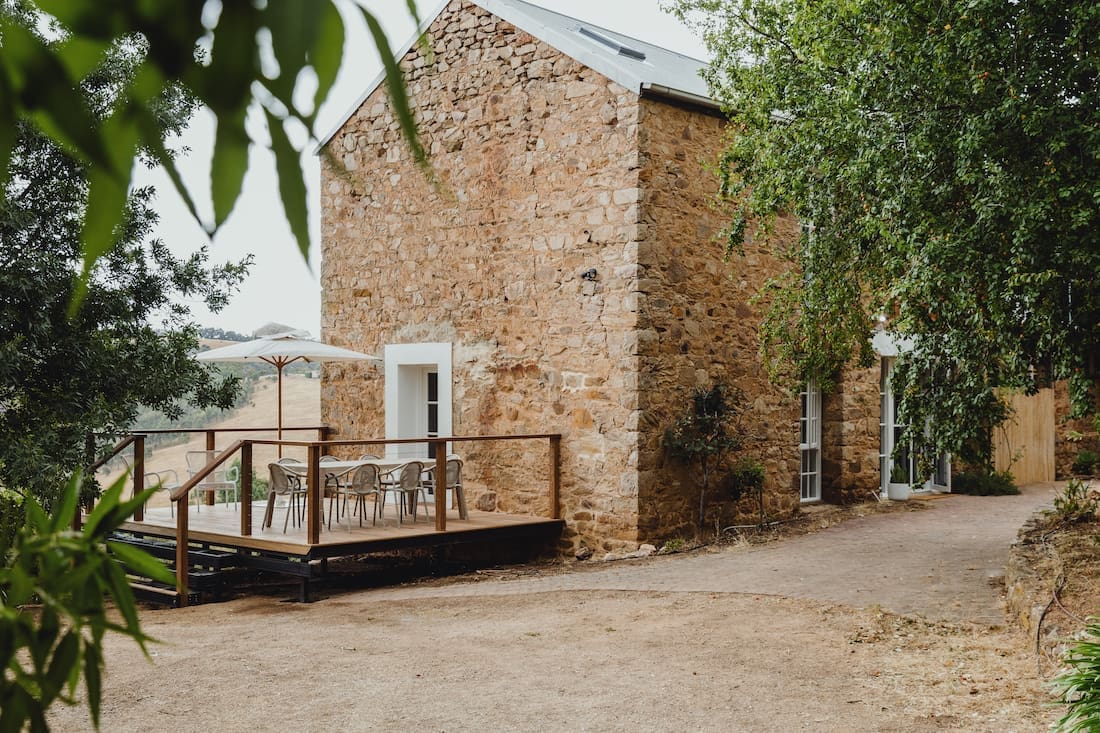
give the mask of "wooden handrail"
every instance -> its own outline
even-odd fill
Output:
[[[174,433],[199,434],[212,432],[217,433],[250,432],[275,432],[279,429],[275,426],[268,427],[262,426],[260,427],[229,427],[207,428],[151,428],[147,429],[139,428],[132,429],[129,433],[150,434],[169,434]],[[328,426],[284,426],[282,431],[314,431],[329,430]]]
[[[98,460],[90,464],[86,469],[88,475],[93,474],[114,457],[127,447],[134,443],[137,438],[135,434],[130,434],[115,445],[111,451]]]

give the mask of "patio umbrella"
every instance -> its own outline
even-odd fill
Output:
[[[221,362],[263,362],[276,366],[278,378],[277,399],[277,417],[278,439],[282,439],[282,380],[284,367],[298,361],[307,362],[381,360],[377,357],[304,338],[294,333],[281,333],[209,350],[196,355],[198,361]],[[281,445],[278,454],[282,455]]]

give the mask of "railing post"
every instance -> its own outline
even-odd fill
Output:
[[[253,480],[253,444],[247,440],[241,447],[241,465],[240,488],[241,494],[240,498],[241,506],[241,536],[250,536],[252,532],[252,502]]]
[[[321,510],[322,504],[321,478],[319,467],[319,461],[321,453],[321,446],[315,443],[308,446],[307,489],[307,544],[319,544],[320,527],[323,514]]]
[[[552,519],[561,519],[560,500],[560,465],[561,435],[552,435],[550,439],[550,513]]]
[[[179,606],[184,607],[188,605],[188,576],[189,572],[188,533],[188,495],[186,494],[176,502],[177,531],[176,540],[177,544],[175,568],[176,576],[176,585]]]
[[[207,430],[205,433],[205,443],[207,451],[215,451],[216,433],[214,430]],[[215,503],[215,496],[216,492],[210,491],[212,492],[206,492],[205,500],[208,506],[213,506]]]
[[[145,462],[145,436],[140,434],[134,435],[133,449],[134,453],[133,462],[133,495],[136,496],[144,490]],[[133,518],[137,521],[143,521],[144,515],[144,502],[136,507]]]
[[[446,441],[433,441],[435,452],[434,484],[435,488],[435,530],[441,532],[446,530],[446,513],[447,509],[446,498],[447,494],[446,455]]]

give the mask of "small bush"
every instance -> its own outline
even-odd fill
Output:
[[[1056,730],[1071,733],[1086,733],[1100,730],[1100,619],[1093,617],[1084,631],[1082,639],[1068,647],[1063,657],[1064,670],[1052,683],[1058,698],[1058,703],[1067,707],[1067,711],[1057,724]]]
[[[1020,493],[1008,471],[967,471],[956,474],[952,479],[951,490],[954,493],[979,496],[1016,495]]]
[[[758,460],[751,458],[741,458],[733,467],[729,475],[730,497],[735,500],[747,495],[755,496],[763,489],[765,478],[765,468]]]
[[[1058,519],[1067,523],[1073,523],[1089,521],[1095,518],[1100,507],[1100,496],[1091,487],[1090,483],[1071,478],[1067,483],[1066,487],[1060,495],[1056,496],[1053,502],[1053,515]]]
[[[1078,474],[1091,475],[1095,467],[1100,460],[1100,456],[1089,450],[1081,450],[1075,458],[1072,464],[1072,469],[1073,473]]]

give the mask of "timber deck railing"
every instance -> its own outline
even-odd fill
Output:
[[[252,536],[253,446],[260,445],[307,448],[306,528],[307,545],[319,544],[323,515],[320,459],[323,449],[406,444],[427,444],[435,449],[435,476],[445,478],[448,443],[544,440],[549,442],[548,491],[550,519],[560,519],[560,478],[561,434],[543,434],[432,437],[399,439],[329,440],[320,439],[313,441],[244,439],[236,441],[221,451],[185,482],[170,492],[169,499],[175,503],[176,533],[176,581],[179,605],[186,605],[188,596],[189,497],[192,491],[224,463],[239,454],[242,468],[240,479],[240,536]],[[259,432],[264,429],[246,428],[224,428],[216,430],[178,430],[164,429],[136,431],[122,440],[106,455],[90,465],[89,472],[93,472],[129,446],[133,446],[133,485],[135,494],[144,489],[144,449],[145,435],[155,433],[207,433],[207,450],[214,450],[215,434],[219,432]],[[434,513],[437,533],[447,530],[446,504],[447,491],[436,491]],[[298,430],[317,430],[321,438],[327,436],[329,430],[323,427],[296,428]],[[139,506],[133,518],[142,522],[144,508]]]

